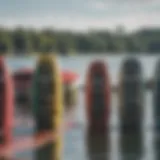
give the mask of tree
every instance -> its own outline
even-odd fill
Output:
[[[12,48],[12,45],[11,40],[9,35],[9,31],[8,33],[7,31],[3,29],[3,30],[0,31],[0,53],[4,53],[2,54],[10,52]]]
[[[21,54],[29,52],[31,48],[31,45],[27,32],[26,33],[23,29],[19,28],[15,30],[12,35],[12,39],[14,48],[14,52],[17,54]]]

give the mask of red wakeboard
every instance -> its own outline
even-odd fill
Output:
[[[93,129],[95,131],[99,131],[106,130],[106,128],[108,125],[110,109],[110,83],[108,69],[104,62],[99,60],[92,62],[89,67],[86,79],[86,93],[85,97],[86,103],[86,109],[87,117],[89,128]]]
[[[13,87],[12,76],[11,76],[5,63],[5,61],[3,57],[0,57],[0,114],[1,112],[0,121],[0,144],[7,144],[11,143],[12,138],[12,134],[13,116],[14,98]]]

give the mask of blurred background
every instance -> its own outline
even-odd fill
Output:
[[[154,141],[156,136],[152,133],[154,107],[152,102],[153,96],[152,90],[146,90],[144,95],[145,99],[144,105],[144,126],[142,135],[134,135],[119,137],[119,131],[110,131],[102,135],[94,136],[86,131],[85,106],[85,78],[88,66],[93,60],[102,59],[107,66],[111,83],[111,88],[116,88],[119,82],[119,78],[120,67],[126,57],[136,57],[142,65],[143,78],[146,88],[153,89],[154,78],[156,74],[155,70],[160,51],[160,0],[62,0],[0,0],[0,55],[7,55],[6,62],[14,76],[16,72],[21,75],[14,79],[17,85],[15,89],[15,94],[20,95],[24,92],[23,95],[29,97],[31,87],[27,85],[31,78],[38,54],[52,52],[58,54],[58,61],[61,67],[61,72],[70,71],[78,75],[78,78],[72,82],[70,88],[74,85],[78,93],[74,104],[70,107],[65,106],[75,127],[65,132],[64,139],[64,147],[62,159],[67,160],[120,160],[143,160],[159,160],[160,155],[159,138]],[[30,105],[30,99],[22,102],[22,104],[17,101],[16,104],[15,117],[19,118],[20,124],[13,132],[15,137],[26,136],[33,136],[34,127],[29,125],[33,118]],[[51,153],[50,145],[39,150],[28,150],[21,153],[14,154],[14,157],[21,159],[45,160]],[[111,128],[115,126],[119,123],[118,114],[118,108],[119,104],[116,92],[111,92],[111,112],[109,121]]]
[[[160,49],[160,40],[159,15],[160,13],[159,8],[160,4],[159,0],[137,0],[133,1],[129,0],[68,0],[27,0],[29,1],[17,0],[12,1],[6,0],[0,0],[0,51],[1,53],[17,55],[32,54],[47,51],[55,51],[64,55],[73,54],[102,53],[118,54],[126,52],[128,54],[139,53],[137,54],[143,53],[147,54],[158,53]]]

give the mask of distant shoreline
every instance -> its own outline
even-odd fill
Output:
[[[47,52],[53,51],[55,52],[64,55],[81,53],[90,54],[94,52],[99,53],[109,53],[111,54],[124,53],[124,52],[129,54],[142,53],[155,54],[160,53],[160,28],[150,28],[146,29],[146,28],[129,33],[123,28],[114,32],[107,30],[91,30],[85,33],[79,33],[68,31],[59,31],[48,29],[46,29],[39,31],[32,29],[17,28],[12,30],[10,29],[0,28],[0,53],[9,53],[7,52],[21,53],[25,52],[27,53],[34,52],[32,53]]]

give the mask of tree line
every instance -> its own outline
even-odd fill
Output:
[[[102,30],[91,30],[85,33],[66,31],[61,31],[46,29],[39,31],[32,29],[26,29],[22,28],[10,29],[0,28],[0,53],[7,54],[7,53],[18,54],[29,54],[34,52],[36,53],[53,51],[61,54],[78,53],[84,53],[89,54],[94,52],[98,52],[98,53],[102,52],[111,53],[119,53],[123,52],[132,53],[155,53],[160,52],[160,28],[156,29],[157,28],[147,29],[141,29],[134,32],[129,33],[123,32],[123,30],[114,31]]]

